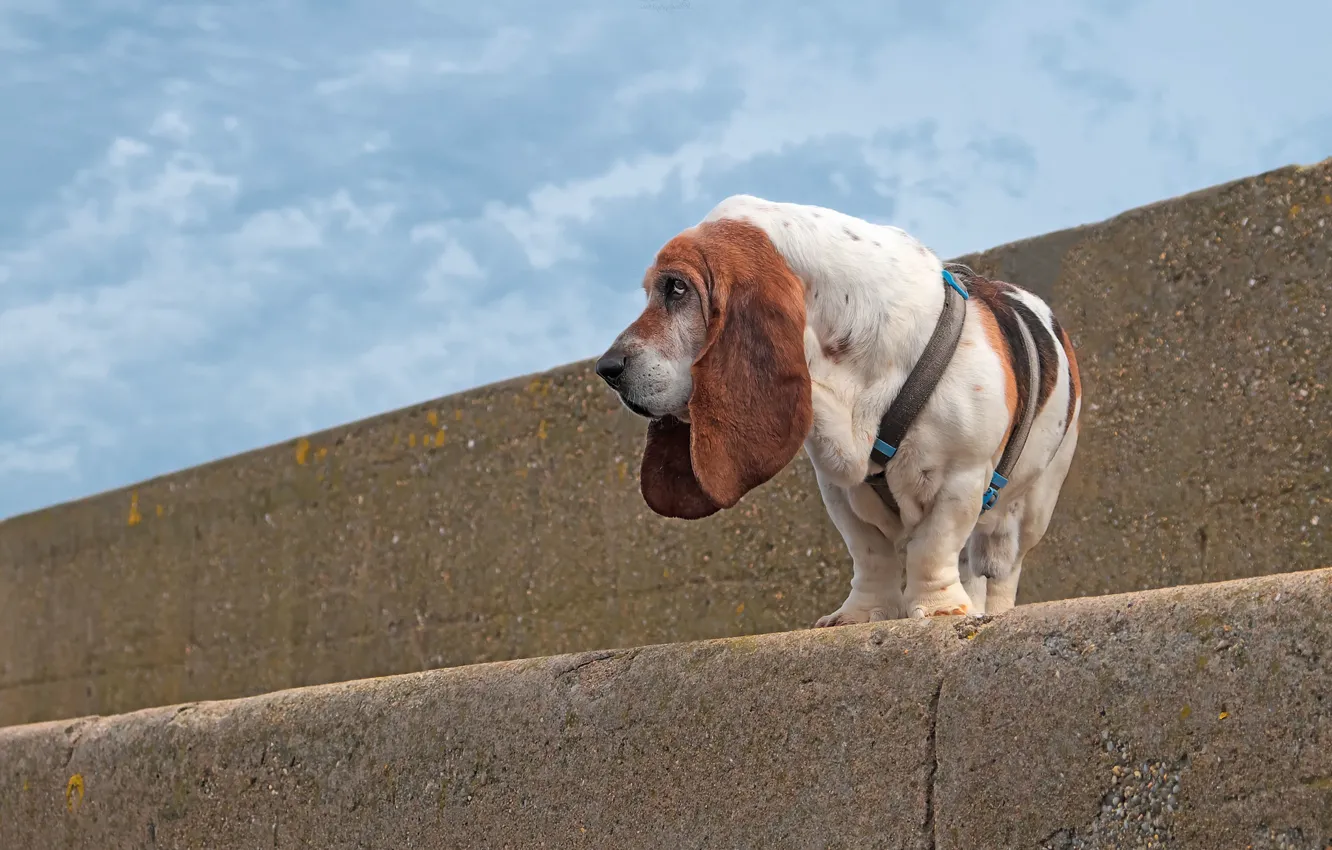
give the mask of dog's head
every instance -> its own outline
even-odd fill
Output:
[[[647,295],[647,307],[596,363],[597,373],[615,390],[627,408],[650,421],[641,471],[641,491],[648,506],[659,515],[696,520],[736,504],[746,493],[772,478],[795,456],[812,425],[811,389],[803,342],[805,311],[803,286],[764,233],[749,223],[725,219],[705,222],[674,237],[658,253],[643,282]]]

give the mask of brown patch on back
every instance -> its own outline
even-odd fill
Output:
[[[641,485],[645,502],[660,515],[694,519],[734,505],[746,493],[770,479],[795,456],[812,426],[812,400],[803,342],[805,315],[803,286],[762,230],[748,223],[731,220],[706,222],[673,238],[659,252],[649,277],[666,269],[688,275],[698,283],[708,321],[707,339],[693,367],[694,391],[689,403],[690,424],[668,418],[650,424],[643,460]]]
[[[1038,414],[1053,392],[1058,376],[1058,359],[1051,331],[1028,306],[1009,295],[1019,289],[1007,282],[988,279],[970,272],[967,276],[968,285],[974,297],[985,306],[998,329],[1002,343],[995,348],[1007,362],[1004,368],[1022,379],[1016,381],[1017,411],[1025,411],[1030,391],[1028,376],[1028,353],[1020,326],[1026,325],[1036,348],[1038,379],[1037,398],[1032,401]],[[1020,413],[1010,413],[1010,436]],[[995,341],[987,336],[993,346]]]
[[[1003,438],[1003,444],[1006,444],[1017,422],[1017,407],[1019,399],[1019,393],[1013,361],[1008,344],[997,322],[993,310],[984,296],[980,296],[976,286],[976,281],[968,281],[971,292],[976,295],[977,311],[988,344],[998,355],[1004,373],[1004,399],[1008,412],[1009,424]]]

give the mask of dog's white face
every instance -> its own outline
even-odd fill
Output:
[[[707,287],[697,274],[677,263],[663,267],[655,264],[644,277],[647,303],[641,315],[620,334],[597,363],[597,372],[617,394],[627,408],[642,417],[654,419],[669,415],[689,422],[688,404],[693,392],[692,368],[703,349],[707,334]]]

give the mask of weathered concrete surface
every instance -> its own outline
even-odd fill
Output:
[[[1332,569],[1222,584],[1022,607],[984,626],[961,620],[902,622],[492,664],[277,693],[243,700],[147,710],[115,717],[0,729],[0,847],[174,848],[343,847],[860,848],[1323,848],[1332,838],[1332,677],[1322,658],[1332,647]]]
[[[937,719],[938,765],[933,801],[937,815],[939,848],[1245,848],[1319,850],[1332,846],[1332,635],[1332,569],[1019,608],[983,630],[945,672]]]
[[[507,848],[622,847],[928,847],[932,828],[928,798],[934,766],[931,726],[942,666],[963,644],[951,627],[924,629],[905,625],[867,631],[813,632],[509,662],[285,692],[233,702],[155,709],[108,719],[50,723],[0,730],[0,847],[194,848],[319,847]]]
[[[584,362],[476,390],[0,523],[0,724],[98,713],[468,663],[590,649],[777,631],[805,625],[840,603],[850,578],[847,555],[821,504],[810,466],[804,456],[733,511],[694,524],[661,520],[645,510],[635,479],[644,428],[620,408]],[[1088,401],[1079,453],[1047,539],[1027,563],[1020,601],[1037,601],[1332,565],[1329,476],[1332,265],[1332,166],[1331,162],[1307,169],[1290,168],[1130,212],[1102,224],[1057,233],[965,258],[980,270],[999,271],[1051,297],[1080,349]]]

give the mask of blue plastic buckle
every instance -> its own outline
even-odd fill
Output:
[[[999,490],[1005,486],[1008,482],[1006,478],[995,471],[992,475],[991,485],[987,489],[983,497],[982,512],[990,510],[998,500],[999,494]]]
[[[897,448],[876,437],[871,452],[871,460],[884,465],[897,453]],[[886,483],[886,468],[885,470],[865,477],[865,483]]]
[[[969,295],[965,289],[959,285],[949,270],[945,269],[942,272],[945,282],[961,295],[964,300],[969,300]]]

